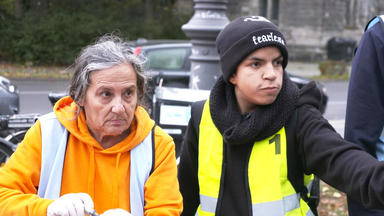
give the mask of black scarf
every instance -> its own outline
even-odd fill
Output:
[[[222,135],[223,135],[224,141],[232,145],[252,144],[256,141],[262,140],[276,133],[286,124],[295,108],[299,95],[299,89],[289,78],[286,72],[284,72],[282,89],[276,99],[272,104],[258,106],[250,113],[243,115],[240,113],[234,91],[234,86],[225,82],[221,76],[213,87],[210,96],[210,111],[214,123]]]

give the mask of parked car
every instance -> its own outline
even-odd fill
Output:
[[[8,79],[2,76],[0,76],[0,115],[11,115],[19,113],[19,107],[20,109],[19,102],[19,93],[17,88],[15,84],[14,84]]]
[[[139,39],[131,45],[136,48],[138,54],[143,54],[147,57],[147,62],[146,67],[149,77],[151,77],[154,85],[159,84],[160,80],[162,81],[161,85],[167,87],[188,88],[191,62],[190,63],[189,57],[191,54],[192,46],[189,41],[177,40],[152,40],[148,41],[144,39]]]

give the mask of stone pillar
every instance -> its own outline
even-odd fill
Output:
[[[193,89],[199,89],[210,90],[221,73],[219,62],[219,58],[215,44],[215,40],[218,34],[229,21],[226,15],[227,5],[227,0],[194,0],[194,14],[188,22],[181,27],[187,37],[191,38],[192,48],[192,53],[190,57],[191,61],[191,70],[189,87]]]

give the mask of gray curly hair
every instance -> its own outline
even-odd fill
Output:
[[[126,42],[117,36],[110,34],[101,37],[94,43],[82,49],[79,55],[72,66],[72,69],[74,73],[69,87],[69,95],[75,102],[78,105],[84,101],[86,92],[90,83],[90,75],[93,71],[107,69],[123,63],[130,63],[136,72],[138,93],[138,104],[141,104],[143,98],[145,93],[145,89],[147,78],[144,72],[144,66],[145,60],[143,56],[136,56],[132,47]]]

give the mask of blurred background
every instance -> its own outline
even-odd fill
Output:
[[[364,27],[370,19],[379,14],[384,14],[384,1],[379,0],[177,0],[0,0],[0,106],[5,105],[10,112],[0,114],[19,113],[38,113],[43,114],[52,110],[52,106],[47,99],[48,93],[66,90],[70,76],[66,69],[73,61],[81,48],[91,43],[98,37],[107,33],[112,33],[131,41],[148,53],[151,48],[148,44],[147,49],[140,42],[161,39],[166,41],[156,43],[166,43],[167,49],[166,53],[173,58],[169,49],[173,47],[168,40],[180,40],[188,42],[184,58],[188,59],[191,52],[191,38],[187,37],[188,33],[194,34],[193,17],[207,17],[211,20],[226,18],[230,20],[242,15],[262,15],[273,21],[286,36],[290,59],[287,70],[293,74],[322,82],[321,86],[328,98],[324,115],[341,135],[343,135],[346,98],[351,61],[356,47],[364,31]],[[345,195],[322,182],[321,187],[321,201],[319,207],[319,216],[348,215],[346,206]],[[195,45],[201,42],[213,41],[212,37],[195,38]],[[153,68],[155,76],[167,74],[165,69]],[[190,62],[184,65],[189,79],[189,71],[193,75]],[[203,60],[208,56],[196,55],[194,59]],[[172,77],[163,76],[165,82]],[[200,23],[199,28],[204,29],[204,23]],[[300,82],[309,80],[301,78]]]
[[[134,40],[138,38],[157,39],[188,39],[180,28],[192,17],[194,2],[190,0],[0,0],[0,61],[32,65],[66,65],[70,64],[80,49],[102,34],[113,32],[130,40]],[[262,15],[272,20],[283,31],[287,38],[291,61],[322,61],[328,58],[327,52],[331,42],[344,46],[337,56],[330,54],[331,59],[340,60],[345,59],[350,61],[352,52],[348,49],[356,44],[361,36],[365,25],[373,16],[384,12],[384,3],[379,0],[228,0],[226,13],[229,19],[242,15]]]

